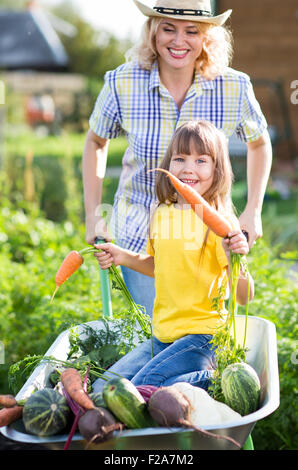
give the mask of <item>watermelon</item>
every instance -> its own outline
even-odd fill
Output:
[[[23,420],[26,431],[39,436],[50,436],[58,433],[64,429],[68,423],[71,415],[70,409],[64,396],[63,396],[57,391],[50,388],[45,388],[36,392],[28,398],[24,405],[23,412]]]
[[[109,409],[123,424],[130,429],[151,427],[153,424],[152,420],[148,412],[145,400],[132,382],[125,378],[114,378],[105,384],[103,391],[103,398]]]
[[[89,396],[93,402],[95,406],[96,407],[100,407],[107,408],[107,406],[103,398],[103,396],[102,392],[91,392],[89,395]]]
[[[221,385],[226,404],[235,411],[244,416],[257,410],[259,403],[260,393],[261,387],[259,378],[255,370],[251,366],[243,362],[231,364],[224,369],[221,379]]]

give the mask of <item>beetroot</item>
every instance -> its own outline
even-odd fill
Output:
[[[157,386],[151,385],[139,385],[141,386],[136,386],[137,389],[140,393],[144,399],[147,404],[151,396],[158,388]]]
[[[162,426],[166,426],[168,427],[180,425],[184,421],[189,421],[190,417],[191,406],[189,401],[183,393],[171,387],[162,387],[153,393],[149,400],[148,407],[149,412],[155,421]]]
[[[97,443],[103,442],[112,437],[113,431],[122,429],[123,425],[117,421],[111,412],[104,408],[98,407],[91,410],[87,410],[80,418],[78,422],[78,427],[81,434],[88,442]]]
[[[169,427],[184,427],[192,429],[206,437],[218,439],[224,439],[229,441],[240,448],[240,444],[230,437],[220,435],[201,429],[192,424],[190,420],[191,406],[190,402],[184,394],[173,387],[169,386],[167,387],[161,387],[153,393],[148,402],[148,409],[151,416],[159,425]]]

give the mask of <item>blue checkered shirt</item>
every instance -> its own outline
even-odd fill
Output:
[[[158,167],[165,153],[175,129],[190,120],[208,120],[224,132],[228,139],[235,131],[242,141],[249,142],[257,140],[262,134],[267,124],[256,99],[248,75],[227,67],[224,74],[210,81],[197,74],[188,92],[183,104],[179,110],[173,98],[160,80],[157,62],[150,71],[143,70],[136,63],[126,63],[114,70],[106,73],[104,85],[98,97],[89,122],[92,130],[99,136],[106,139],[116,138],[124,132],[128,141],[128,146],[123,158],[123,167],[114,201],[112,216],[108,224],[114,239],[119,245],[137,252],[145,252],[148,235],[149,220],[156,205],[155,187],[154,185],[155,173],[147,173],[149,169]]]

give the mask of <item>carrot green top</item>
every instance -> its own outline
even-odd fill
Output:
[[[202,248],[207,228],[191,208],[184,210],[175,208],[173,204],[169,205],[162,204],[155,212],[151,223],[150,238],[147,245],[147,253],[155,258],[155,283],[156,295],[153,313],[153,333],[161,342],[172,342],[181,337],[188,334],[214,334],[221,321],[218,312],[212,309],[212,299],[218,296],[218,287],[221,282],[227,281],[226,270],[228,261],[222,245],[222,239],[211,231],[209,232],[206,246],[202,254]],[[220,308],[224,309],[224,301],[220,300]]]

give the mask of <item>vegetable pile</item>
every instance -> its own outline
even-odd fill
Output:
[[[53,369],[49,375],[45,388],[35,391],[27,400],[17,401],[13,395],[0,395],[0,426],[6,426],[22,418],[26,432],[41,436],[48,436],[58,434],[66,434],[65,451],[69,448],[75,433],[79,432],[87,442],[87,448],[92,444],[97,444],[113,438],[115,431],[153,427],[158,426],[190,428],[206,439],[228,440],[231,446],[239,447],[238,443],[226,436],[221,436],[205,431],[201,427],[239,421],[242,416],[256,410],[258,406],[260,388],[257,375],[251,367],[244,363],[236,363],[227,367],[222,375],[222,388],[224,392],[224,403],[217,401],[204,390],[186,383],[178,383],[168,387],[157,387],[153,385],[134,386],[130,381],[115,374],[115,378],[109,379],[102,376],[104,369],[90,359],[95,357],[100,359],[101,346],[105,352],[106,340],[119,341],[109,328],[97,332],[87,325],[84,339],[76,335],[72,336],[69,358],[64,361],[45,356],[29,356],[13,366],[10,371],[12,382],[15,386],[21,381],[16,377],[26,371],[26,366],[30,372],[40,363],[49,363]],[[105,378],[106,382],[102,393],[92,393],[92,384],[98,377]],[[99,346],[97,352],[94,346]]]
[[[7,426],[21,418],[27,432],[39,436],[49,436],[68,433],[64,448],[68,449],[76,432],[80,433],[82,438],[87,441],[87,449],[92,443],[97,444],[113,438],[114,432],[129,429],[137,429],[160,426],[171,428],[181,427],[190,429],[207,439],[226,440],[233,447],[240,447],[239,443],[230,437],[204,430],[201,426],[217,425],[241,421],[241,416],[255,411],[258,406],[259,395],[258,378],[254,370],[249,366],[236,363],[232,366],[228,366],[223,375],[223,388],[228,405],[215,400],[204,390],[187,383],[180,382],[170,386],[157,387],[152,385],[135,386],[130,380],[119,376],[107,380],[102,393],[87,393],[88,370],[83,379],[77,369],[68,367],[63,369],[60,375],[60,380],[53,388],[47,387],[36,391],[20,404],[12,395],[0,395],[0,402],[4,408],[0,410],[0,426]]]
[[[22,405],[15,404],[0,411],[0,419],[7,411],[12,410],[18,411],[3,423],[3,419],[0,425],[8,425],[21,418],[27,432],[39,436],[50,436],[69,432],[64,449],[68,450],[75,432],[79,432],[82,438],[87,441],[87,449],[91,443],[97,444],[112,438],[114,431],[121,431],[127,429],[136,429],[160,426],[189,428],[206,438],[229,441],[232,446],[239,447],[239,443],[227,436],[220,435],[201,429],[200,426],[208,423],[207,415],[209,415],[209,425],[212,421],[212,416],[219,413],[221,417],[217,424],[237,419],[240,415],[225,405],[212,399],[205,391],[186,383],[178,383],[174,385],[165,387],[157,387],[150,385],[135,386],[132,382],[125,378],[119,377],[108,380],[105,385],[102,394],[86,393],[87,373],[83,381],[78,371],[72,368],[65,368],[61,375],[61,381],[53,388],[46,387],[33,393]],[[7,403],[3,395],[0,403],[12,404],[11,398]],[[217,407],[221,410],[225,407],[225,412],[217,411]],[[200,413],[206,417],[201,420]]]

